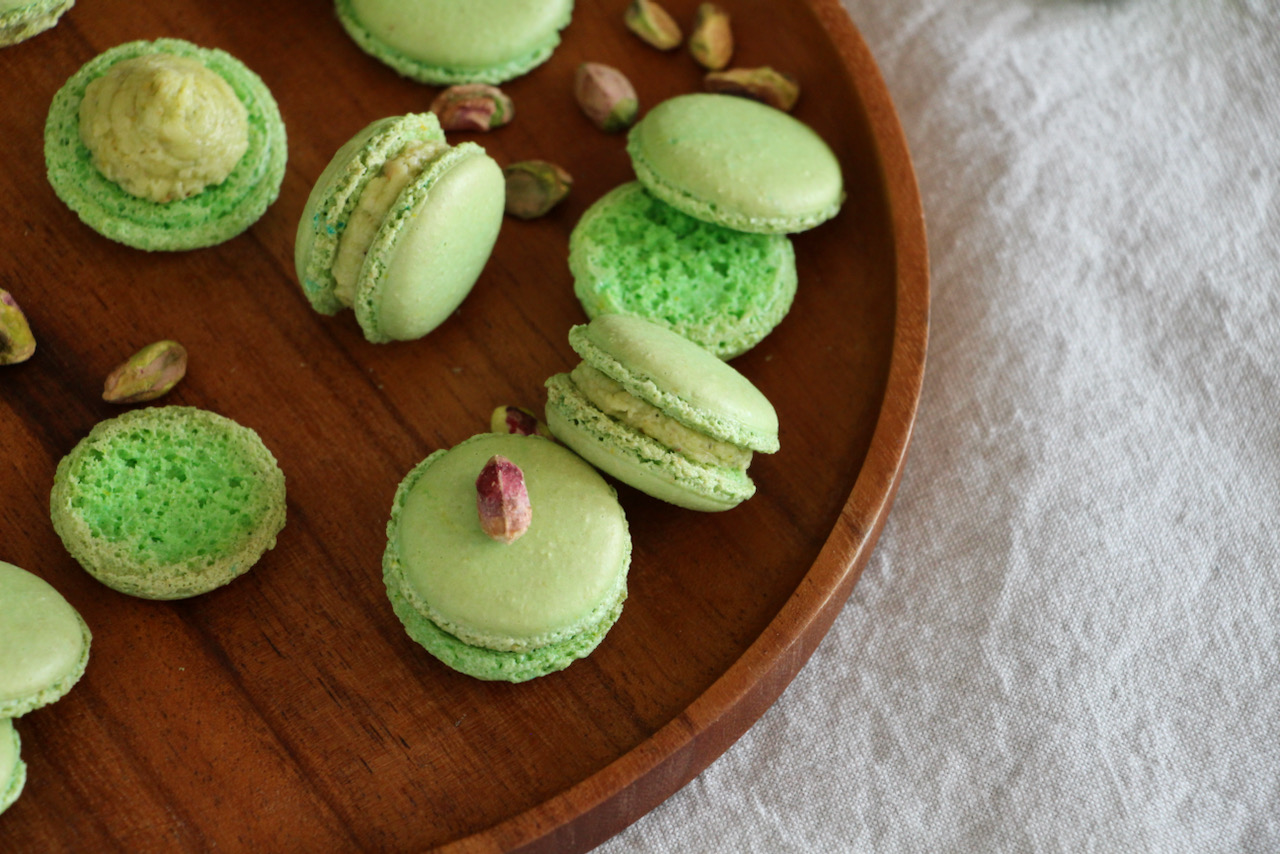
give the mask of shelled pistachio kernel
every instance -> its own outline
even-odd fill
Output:
[[[744,97],[764,103],[786,112],[793,108],[800,95],[799,83],[793,76],[776,71],[769,67],[740,68],[711,72],[704,76],[704,88],[710,92]]]
[[[168,393],[185,375],[188,358],[186,349],[176,341],[162,339],[143,348],[113,370],[105,380],[102,398],[106,402],[127,404],[154,400]]]
[[[445,89],[435,98],[429,108],[438,118],[442,129],[448,131],[468,131],[485,132],[508,124],[514,118],[514,104],[510,97],[495,86],[475,83],[456,85]]]
[[[701,65],[710,70],[721,70],[727,66],[733,54],[734,44],[729,14],[719,5],[712,3],[701,3],[696,12],[694,27],[689,39],[689,50],[694,59]]]
[[[0,365],[23,363],[32,356],[36,348],[36,343],[28,321],[16,301],[8,291],[0,289]]]
[[[664,51],[673,49],[681,43],[683,36],[681,29],[676,21],[663,7],[653,0],[633,0],[624,13],[624,22],[629,30],[651,46]]]
[[[617,132],[630,127],[635,121],[639,108],[638,97],[634,88],[626,76],[617,69],[603,64],[588,62],[580,65],[575,73],[574,86],[575,96],[582,110],[595,125],[606,132]]]
[[[510,164],[504,168],[506,183],[506,196],[505,209],[507,213],[521,219],[533,219],[545,215],[568,195],[573,185],[571,174],[558,165],[543,160],[530,160]]]

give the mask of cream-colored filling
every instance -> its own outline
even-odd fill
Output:
[[[586,398],[604,413],[647,435],[690,460],[701,463],[743,469],[748,468],[753,455],[751,450],[718,440],[690,428],[665,415],[655,407],[633,396],[619,384],[598,370],[582,362],[570,372],[570,378]]]
[[[131,194],[160,204],[188,197],[225,180],[248,149],[248,122],[246,109],[224,78],[194,59],[166,54],[153,54],[118,62],[88,85],[79,108],[79,133],[99,172]]]
[[[336,256],[331,270],[335,283],[334,296],[347,307],[353,305],[359,274],[367,254],[383,222],[400,194],[411,181],[423,173],[430,163],[448,148],[446,143],[435,141],[410,141],[396,157],[386,162],[380,175],[371,179],[363,190],[339,239]]]

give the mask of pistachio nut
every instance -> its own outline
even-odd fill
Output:
[[[624,13],[624,22],[628,29],[651,46],[664,51],[673,49],[681,43],[683,36],[681,29],[675,20],[663,7],[653,0],[633,0]]]
[[[574,86],[576,99],[583,111],[598,127],[607,132],[618,132],[631,126],[635,121],[639,108],[638,98],[635,89],[625,75],[617,69],[603,64],[587,62],[580,65],[575,74]]]
[[[543,216],[568,195],[573,183],[571,175],[558,165],[543,160],[530,160],[510,164],[504,168],[506,183],[506,213],[522,219],[531,219]]]
[[[36,348],[36,343],[28,322],[24,314],[11,294],[0,288],[0,365],[23,363],[32,356]]]
[[[492,539],[507,544],[512,543],[526,532],[531,522],[531,505],[522,470],[512,461],[500,455],[494,455],[485,465],[476,480],[477,502],[477,512],[482,530]]]
[[[713,3],[701,3],[696,11],[694,27],[689,39],[689,49],[691,54],[698,63],[709,70],[720,70],[727,66],[733,54],[734,45],[729,14],[721,7]]]
[[[451,86],[439,93],[430,106],[430,111],[436,114],[442,129],[449,131],[472,131],[485,132],[509,123],[514,116],[514,106],[511,98],[495,86],[484,84],[474,83]]]
[[[490,432],[504,434],[527,435],[538,435],[548,438],[554,438],[546,424],[537,418],[534,412],[526,408],[509,405],[497,407],[491,415]]]
[[[746,97],[770,105],[787,113],[792,109],[800,96],[799,82],[791,75],[779,72],[769,67],[739,68],[711,72],[704,76],[704,88],[710,92]]]
[[[102,396],[104,401],[123,404],[149,401],[161,397],[172,389],[185,375],[187,364],[187,352],[180,343],[170,340],[161,340],[143,348],[113,370],[106,379]]]

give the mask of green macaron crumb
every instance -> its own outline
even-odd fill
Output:
[[[575,292],[588,318],[614,313],[636,315],[662,324],[724,359],[735,357],[755,346],[785,317],[795,296],[797,284],[794,247],[785,235],[740,232],[691,217],[654,197],[637,182],[627,183],[606,194],[586,211],[571,235],[569,263],[575,282]]]
[[[16,44],[47,30],[56,25],[63,14],[74,5],[74,0],[4,0],[0,0],[0,47]]]
[[[45,126],[45,158],[49,182],[58,196],[85,224],[106,237],[132,247],[149,251],[181,251],[219,244],[239,234],[255,223],[278,197],[287,159],[286,131],[277,105],[264,81],[234,57],[220,50],[202,48],[180,39],[164,38],[153,41],[134,41],[114,47],[86,63],[55,93]],[[199,61],[226,81],[247,111],[248,148],[224,181],[186,198],[161,203],[132,195],[98,171],[79,133],[79,109],[88,86],[117,62],[161,52]]]
[[[58,465],[51,497],[53,526],[74,558],[97,579],[120,592],[151,599],[178,599],[207,592],[245,573],[274,542],[285,521],[285,479],[274,458],[254,431],[218,414],[191,407],[142,408],[98,424]]]
[[[17,800],[23,789],[26,781],[26,764],[20,759],[20,738],[10,718],[0,718],[0,813],[2,813]]]
[[[60,699],[77,683],[87,669],[91,639],[90,629],[80,615],[55,588],[36,575],[11,564],[0,561],[0,718],[17,717]]]

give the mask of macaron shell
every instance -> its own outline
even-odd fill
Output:
[[[45,156],[48,178],[56,194],[85,224],[107,238],[146,251],[180,251],[215,245],[237,236],[258,220],[278,196],[287,160],[286,131],[276,103],[265,83],[239,60],[221,50],[201,48],[181,39],[129,42],[106,51],[85,64],[54,94],[45,127]],[[131,195],[93,167],[92,156],[79,137],[79,107],[89,83],[106,73],[116,62],[159,52],[195,59],[220,75],[231,87],[248,113],[248,148],[225,181],[190,197],[161,204]]]
[[[313,308],[322,313],[332,315],[347,307],[334,295],[335,283],[331,271],[340,238],[352,213],[369,181],[380,174],[385,163],[411,141],[446,141],[435,114],[424,113],[388,117],[371,122],[339,148],[313,185],[298,225],[294,255],[298,281]]]
[[[797,289],[795,254],[790,238],[780,234],[754,234],[733,230],[688,216],[654,197],[637,182],[629,182],[602,196],[585,212],[571,234],[569,264],[574,277],[575,293],[589,318],[610,313],[633,314],[661,323],[725,360],[742,354],[761,341],[788,313]]]
[[[406,480],[388,531],[388,551],[403,577],[402,592],[421,614],[469,645],[520,653],[570,638],[597,624],[625,595],[626,572],[630,562],[630,540],[625,517],[612,488],[591,468],[566,449],[541,437],[483,434],[428,458]],[[498,453],[522,468],[532,510],[532,521],[526,532],[512,543],[496,542],[482,531],[477,514],[475,480],[489,459]]]
[[[21,42],[55,26],[62,15],[74,5],[74,0],[38,0],[34,3],[29,0],[0,0],[0,47],[12,45]]]
[[[505,203],[505,180],[501,168],[475,143],[462,143],[444,154],[402,192],[376,236],[361,271],[354,307],[358,321],[370,341],[411,340],[424,336],[445,320],[469,294],[490,256],[502,223]]]
[[[681,423],[712,437],[768,454],[779,449],[777,412],[769,401],[744,375],[706,350],[662,326],[638,317],[614,314],[598,316],[588,324],[572,327],[568,341],[585,362],[623,385],[626,390]]]
[[[700,93],[674,97],[655,106],[629,131],[628,148],[637,177],[653,195],[691,216],[742,231],[768,233],[799,232],[820,224],[836,214],[845,196],[840,166],[833,152],[816,132],[787,113],[748,99],[725,95]]]
[[[0,718],[16,717],[55,701],[65,695],[84,673],[88,661],[91,636],[88,628],[79,614],[56,589],[34,574],[8,563],[0,562]]]
[[[0,718],[0,814],[18,799],[24,787],[26,779],[26,764],[20,759],[20,738],[10,718]]]
[[[337,0],[336,11],[345,29],[362,49],[408,78],[439,85],[468,82],[499,83],[521,75],[547,60],[560,41],[559,31],[569,24],[573,9],[573,0]]]
[[[756,487],[744,470],[724,468],[694,462],[638,431],[604,414],[579,393],[567,374],[558,374],[547,380],[548,400],[545,413],[548,426],[555,437],[598,469],[651,496],[674,505],[697,511],[713,512],[731,509],[754,494]]]

